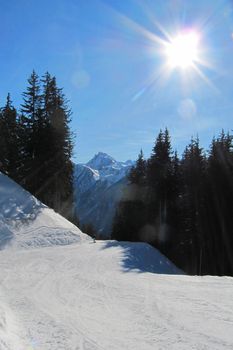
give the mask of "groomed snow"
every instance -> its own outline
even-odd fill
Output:
[[[20,340],[16,347],[14,342],[8,347],[0,346],[1,350],[25,350],[24,344],[30,349],[57,350],[134,349],[138,350],[171,349],[205,349],[216,350],[233,348],[233,282],[232,278],[206,277],[191,277],[179,275],[152,274],[153,267],[149,262],[150,258],[158,265],[153,268],[161,272],[166,271],[168,267],[165,260],[158,254],[153,255],[152,249],[145,245],[113,242],[92,243],[13,251],[9,249],[2,251],[0,259],[1,301],[14,316],[14,329],[11,322],[7,329]],[[148,261],[143,265],[135,253],[144,253],[148,249]]]
[[[3,199],[3,188],[13,189],[9,199],[5,190],[5,203],[1,202],[0,211],[4,214],[0,220],[0,235],[5,237],[0,256],[0,350],[132,350],[147,350],[186,349],[209,350],[233,349],[233,278],[225,277],[192,277],[183,275],[161,254],[147,244],[109,241],[93,241],[65,220],[33,199],[33,206],[26,205],[24,210],[24,199],[31,198],[29,194],[3,176],[0,179],[0,194]],[[71,244],[61,245],[60,237],[64,237],[64,231],[68,237],[78,236],[76,241],[66,242]],[[40,212],[31,217],[30,210],[35,205],[40,207]],[[55,228],[58,240],[53,238]],[[51,238],[48,242],[44,235]],[[5,204],[5,211],[1,211]]]

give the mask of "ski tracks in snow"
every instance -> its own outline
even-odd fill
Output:
[[[0,315],[0,350],[21,350],[20,344],[26,344],[22,350],[28,347],[34,350],[124,350],[128,349],[141,350],[182,350],[186,349],[207,350],[229,350],[233,348],[232,328],[233,324],[233,278],[175,276],[161,275],[133,270],[125,272],[123,264],[125,252],[121,245],[108,248],[103,241],[95,244],[87,243],[18,251],[8,250],[3,251],[0,257],[0,278],[1,282],[0,307],[3,305]],[[18,342],[19,346],[14,348],[14,342]],[[6,338],[7,334],[15,336]]]

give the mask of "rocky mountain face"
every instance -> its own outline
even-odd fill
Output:
[[[127,175],[134,162],[130,161],[123,162],[119,162],[105,153],[99,151],[88,163],[75,165],[74,182],[75,204],[75,210],[79,218],[81,226],[90,223],[97,232],[99,236],[105,238],[110,237],[112,222],[115,212],[117,204],[122,196],[127,183]]]

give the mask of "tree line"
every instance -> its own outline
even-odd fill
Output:
[[[63,215],[68,218],[72,219],[73,189],[73,166],[71,160],[73,145],[73,137],[69,127],[71,119],[71,111],[62,89],[57,86],[56,78],[47,72],[41,79],[34,70],[28,80],[26,91],[22,93],[23,100],[19,110],[14,107],[11,100],[10,94],[7,95],[5,106],[0,109],[0,171],[12,178],[44,203]]]
[[[205,152],[200,146],[199,138],[192,138],[180,159],[172,149],[168,129],[159,132],[149,160],[145,160],[141,151],[137,160],[128,177],[129,183],[127,189],[117,209],[112,228],[112,238],[119,240],[148,242],[157,248],[179,267],[189,274],[233,275],[233,136],[222,131],[220,135],[212,140],[209,150]]]

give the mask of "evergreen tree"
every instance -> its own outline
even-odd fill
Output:
[[[10,94],[8,94],[5,106],[0,110],[0,170],[12,178],[17,180],[17,175],[19,164],[19,142],[18,135],[17,114],[16,110],[13,106],[10,98]]]
[[[214,138],[211,145],[208,161],[208,181],[206,186],[207,190],[206,210],[207,210],[206,216],[207,220],[206,229],[208,233],[207,249],[208,261],[209,261],[208,270],[210,273],[222,275],[233,275],[233,237],[232,233],[233,221],[233,188],[232,184],[233,174],[233,137],[229,133],[225,134],[223,130],[217,139]]]
[[[87,234],[91,237],[95,239],[99,239],[97,231],[95,229],[92,224],[83,224],[81,227],[82,232],[86,233]]]
[[[133,166],[130,172],[128,177],[131,184],[135,184],[141,186],[145,185],[146,179],[146,161],[144,160],[144,156],[142,150],[141,150],[138,156],[138,158],[135,166]]]
[[[44,85],[43,93],[42,97],[43,101],[43,112],[48,138],[46,163],[48,167],[46,176],[47,178],[41,195],[45,203],[49,205],[57,211],[67,217],[71,217],[73,214],[72,210],[73,200],[73,166],[71,160],[73,146],[72,137],[69,127],[69,124],[71,120],[71,112],[67,105],[67,102],[61,88],[60,90],[57,86],[55,77],[51,78],[48,73],[47,73],[43,81]]]
[[[35,194],[38,187],[39,177],[38,170],[40,166],[40,162],[38,158],[38,153],[40,153],[38,149],[38,139],[39,137],[38,132],[39,120],[42,112],[41,107],[40,82],[38,76],[34,70],[28,80],[28,86],[26,92],[23,93],[23,103],[21,106],[20,129],[20,133],[22,156],[22,160],[23,166],[21,167],[21,171],[20,175],[21,179],[21,184],[28,190],[32,193]]]
[[[41,105],[40,87],[40,83],[39,78],[34,69],[31,75],[28,80],[28,86],[26,92],[23,93],[23,99],[24,103],[22,104],[21,109],[22,114],[24,114],[26,121],[29,126],[33,127],[33,123],[38,119],[38,110],[40,109]]]
[[[120,202],[117,209],[115,217],[113,221],[112,236],[114,239],[130,241],[138,241],[143,240],[143,227],[146,222],[145,190],[146,178],[146,162],[144,158],[142,150],[140,152],[135,166],[131,168],[131,170],[128,176],[129,183],[128,188],[123,199]]]
[[[185,261],[184,266],[185,270],[191,273],[197,274],[201,273],[202,266],[202,257],[204,249],[205,237],[205,233],[203,224],[204,220],[204,197],[205,189],[204,187],[205,181],[206,159],[202,149],[199,145],[199,140],[198,138],[192,139],[188,147],[186,147],[181,164],[183,186],[182,201],[182,219],[181,226],[182,234],[183,256]]]
[[[181,222],[182,216],[182,207],[183,203],[182,198],[182,189],[181,166],[180,161],[178,157],[176,150],[174,154],[171,161],[171,188],[169,206],[168,214],[169,214],[167,219],[169,224],[170,235],[166,245],[166,250],[165,252],[169,258],[173,261],[179,266],[181,266],[182,262],[183,251],[182,236]]]
[[[22,114],[20,120],[20,140],[21,138],[23,165],[21,171],[21,184],[43,202],[68,218],[72,218],[73,214],[73,166],[71,160],[73,146],[72,137],[69,127],[71,113],[67,105],[67,102],[61,88],[57,88],[56,78],[46,73],[41,82],[34,71],[28,80],[29,85],[24,95],[24,103],[22,106]]]
[[[232,233],[233,221],[233,188],[232,184],[233,174],[233,137],[229,134],[222,133],[217,139],[213,139],[208,159],[199,144],[199,138],[191,139],[190,144],[186,147],[181,162],[176,153],[172,156],[169,134],[167,130],[164,132],[160,131],[151,156],[146,165],[141,152],[136,165],[130,172],[128,191],[118,207],[113,226],[113,238],[132,241],[147,241],[157,247],[177,265],[186,272],[193,274],[206,274],[233,275],[233,237]]]
[[[148,161],[147,171],[148,191],[147,201],[148,203],[148,220],[150,224],[154,226],[155,237],[154,238],[154,244],[161,248],[168,241],[170,233],[169,222],[169,209],[172,192],[172,153],[169,133],[166,128],[164,132],[160,131],[156,140],[155,145],[152,151],[152,154]]]
[[[144,225],[145,211],[145,207],[143,201],[126,199],[121,201],[118,205],[115,216],[113,222],[112,234],[112,238],[121,241],[144,241],[143,236],[143,232],[142,232]]]

